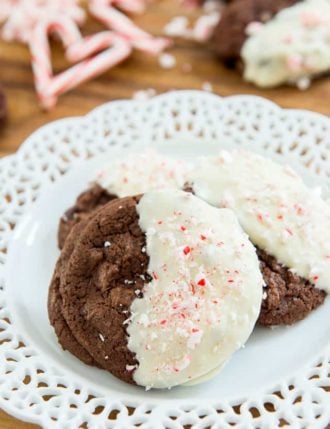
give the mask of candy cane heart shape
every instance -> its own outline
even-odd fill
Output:
[[[81,83],[93,78],[98,75],[113,67],[128,57],[131,52],[131,45],[123,38],[109,31],[103,32],[84,38],[80,38],[68,45],[66,42],[69,35],[66,28],[56,27],[56,32],[61,38],[65,46],[69,46],[66,52],[67,56],[70,61],[82,61],[77,64],[62,72],[55,76],[53,75],[51,64],[48,38],[50,22],[41,31],[39,25],[34,34],[30,47],[32,55],[32,62],[37,92],[42,106],[47,109],[53,107],[56,103],[58,96],[72,89]]]

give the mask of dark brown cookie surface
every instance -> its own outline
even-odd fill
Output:
[[[139,227],[136,206],[138,200],[135,196],[122,199],[117,199],[107,204],[93,215],[78,237],[72,253],[62,274],[60,285],[60,294],[62,298],[62,313],[70,330],[78,341],[99,366],[109,371],[124,381],[132,383],[132,372],[125,367],[136,364],[134,356],[127,348],[127,335],[124,322],[130,316],[129,311],[133,299],[140,295],[143,287],[149,277],[147,271],[149,259],[144,249],[145,245],[145,235]]]
[[[60,293],[60,284],[63,272],[65,271],[67,263],[73,251],[76,240],[87,223],[87,219],[73,226],[73,227],[68,236],[60,256],[57,262],[49,290],[48,299],[48,311],[49,319],[54,329],[60,343],[64,350],[67,350],[85,363],[91,365],[96,365],[96,363],[90,355],[76,339],[65,320],[62,313],[62,307],[63,303],[61,294]]]
[[[247,37],[246,28],[249,23],[256,21],[266,22],[281,10],[294,4],[300,0],[280,0],[276,1],[270,0],[233,0],[223,10],[221,19],[214,32],[213,40],[214,44],[214,48],[219,58],[229,65],[234,65],[240,57],[240,52],[244,42]]]
[[[85,191],[79,195],[75,203],[72,207],[67,210],[60,220],[59,224],[58,235],[58,244],[60,249],[62,249],[64,245],[66,238],[73,227],[75,225],[88,216],[91,212],[109,202],[117,196],[109,194],[106,190],[99,186],[100,185],[95,184],[90,188]]]
[[[265,326],[284,325],[290,325],[304,318],[313,310],[323,303],[326,295],[324,291],[318,289],[306,280],[293,273],[285,267],[278,263],[276,259],[260,249],[257,251],[261,266],[261,270],[267,287],[265,291],[267,295],[263,301],[258,323]]]

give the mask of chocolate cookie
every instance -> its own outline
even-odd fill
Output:
[[[91,212],[117,197],[108,193],[107,191],[97,184],[95,184],[79,195],[74,205],[66,211],[60,220],[58,231],[58,245],[60,249],[62,249],[66,239],[73,227],[81,221],[88,217]]]
[[[68,350],[70,352],[86,364],[98,366],[97,364],[91,356],[77,340],[71,331],[64,318],[62,312],[62,306],[63,304],[60,292],[60,284],[63,271],[65,271],[67,261],[68,261],[74,248],[75,242],[87,223],[87,217],[86,219],[72,226],[72,230],[69,233],[60,257],[57,262],[49,290],[48,301],[48,309],[49,319],[64,350]]]
[[[190,180],[195,195],[216,206],[231,208],[237,216],[243,228],[257,248],[263,275],[266,285],[264,298],[259,319],[259,323],[267,326],[289,324],[299,321],[324,302],[326,294],[330,292],[330,208],[320,195],[305,185],[301,177],[288,166],[284,166],[256,153],[244,150],[234,150],[232,151],[221,151],[217,156],[201,158],[194,170]]]
[[[260,309],[262,290],[262,279],[255,251],[230,211],[216,209],[192,195],[181,191],[152,191],[140,197],[127,197],[111,201],[95,212],[86,220],[74,227],[66,242],[51,285],[49,303],[50,319],[56,330],[60,343],[79,357],[84,353],[84,361],[104,368],[124,381],[145,386],[161,388],[198,380],[221,368],[230,355],[245,342],[252,330]],[[232,258],[233,252],[240,252],[240,258]],[[60,319],[59,314],[64,316],[65,323]],[[177,264],[172,263],[174,254]],[[208,362],[204,358],[206,353],[209,357]]]
[[[215,51],[220,59],[230,66],[235,65],[240,58],[241,49],[247,37],[246,28],[252,22],[266,22],[281,10],[296,3],[298,0],[233,0],[223,9],[221,19],[215,29],[213,39]]]
[[[126,370],[126,366],[135,364],[134,355],[127,350],[124,322],[127,318],[131,302],[136,296],[134,292],[143,288],[142,275],[148,282],[149,278],[147,274],[148,256],[140,251],[145,245],[145,236],[139,228],[136,210],[137,198],[128,198],[114,201],[104,206],[92,219],[86,226],[80,236],[63,273],[63,281],[60,286],[60,290],[63,301],[63,313],[68,324],[78,340],[98,364],[126,382],[132,382],[132,373]],[[90,282],[95,287],[89,287]]]
[[[290,325],[295,323],[305,318],[311,311],[315,309],[323,303],[326,296],[325,292],[317,288],[308,281],[297,275],[279,263],[274,257],[270,256],[264,251],[258,249],[257,253],[260,261],[261,269],[266,286],[265,292],[266,296],[263,300],[258,323],[265,326]]]

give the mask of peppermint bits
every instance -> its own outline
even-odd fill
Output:
[[[186,256],[190,254],[192,249],[191,248],[190,246],[185,246],[183,250],[184,255]]]

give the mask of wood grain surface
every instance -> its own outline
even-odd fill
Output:
[[[124,63],[91,82],[83,84],[76,89],[60,98],[57,107],[50,112],[44,112],[40,109],[35,95],[28,50],[24,45],[0,43],[0,81],[3,85],[8,99],[8,118],[6,126],[0,132],[0,157],[14,153],[28,135],[42,125],[50,121],[68,116],[83,115],[93,108],[109,100],[124,98],[131,98],[134,92],[141,89],[153,88],[159,93],[174,89],[202,89],[203,83],[208,82],[212,84],[214,92],[223,96],[237,94],[254,94],[269,98],[284,107],[307,109],[330,115],[330,78],[323,78],[314,83],[308,91],[302,92],[294,88],[286,87],[269,90],[260,90],[244,82],[237,72],[225,68],[214,58],[211,48],[188,42],[178,41],[171,50],[177,60],[177,66],[170,70],[161,69],[156,58],[137,52]],[[186,13],[193,19],[197,12],[183,10],[179,5],[177,0],[160,0],[154,2],[145,14],[134,19],[141,26],[154,34],[161,34],[163,26],[174,16]],[[0,429],[28,429],[38,427],[17,420],[0,411]],[[53,60],[55,73],[67,67],[60,44],[53,44]],[[84,29],[85,34],[90,34],[104,27],[90,18]],[[181,67],[187,63],[192,65],[192,73],[185,73]]]

